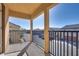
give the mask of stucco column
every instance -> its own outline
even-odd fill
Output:
[[[45,54],[48,54],[49,52],[49,10],[47,9],[45,10],[44,11],[44,50]]]
[[[1,47],[2,43],[2,6],[0,2],[0,54],[2,51],[2,45]]]
[[[9,27],[8,16],[9,18],[8,13],[8,9],[3,3],[2,6],[2,51],[4,54],[9,44]]]
[[[33,25],[32,20],[30,20],[30,42],[32,42],[32,35]]]

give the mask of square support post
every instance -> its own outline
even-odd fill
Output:
[[[2,6],[2,53],[6,53],[5,52],[9,44],[9,27],[8,16],[9,18],[8,13],[8,9],[3,3]]]
[[[44,50],[45,54],[48,54],[49,52],[49,10],[47,9],[45,10],[44,11]]]
[[[33,25],[32,20],[30,20],[30,42],[32,42],[32,35]]]
[[[2,45],[1,47],[2,43],[2,4],[0,2],[0,53],[2,53]]]

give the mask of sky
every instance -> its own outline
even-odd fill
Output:
[[[66,4],[59,4],[49,10],[49,27],[60,28],[64,27],[65,25],[78,24],[79,24],[79,4],[75,3],[77,4],[68,4],[64,3]],[[30,29],[30,24],[29,20],[24,19],[23,21],[21,18],[9,17],[9,20],[11,21],[8,21],[13,23],[19,25],[23,28],[28,29]],[[39,29],[37,28],[44,29],[44,14],[41,14],[40,16],[34,19],[33,24],[33,29]]]
[[[24,29],[30,29],[30,21],[25,19],[12,17],[9,17],[9,22],[16,24],[20,26]]]

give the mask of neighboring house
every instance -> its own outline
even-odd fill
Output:
[[[72,24],[72,25],[67,25],[61,28],[54,29],[53,27],[52,32],[54,30],[54,31],[63,31],[63,32],[65,33],[65,41],[67,39],[67,32],[64,32],[64,31],[70,31],[70,32],[68,32],[68,38],[69,40],[72,40],[71,31],[79,31],[79,24]],[[76,40],[76,33],[75,32],[73,32],[73,41],[75,41]],[[63,33],[61,33],[62,36],[61,36],[63,40]],[[78,40],[79,40],[79,35],[78,35]],[[79,33],[78,33],[79,34]],[[59,34],[60,35],[60,34]]]
[[[22,28],[18,25],[14,24],[10,22],[9,23],[9,30],[20,30]]]
[[[67,25],[61,28],[50,28],[49,31],[59,31],[60,32],[60,31],[63,31],[61,34],[61,39],[63,39],[63,32],[65,33],[65,41],[67,39],[67,32],[64,32],[64,31],[70,31],[70,32],[68,32],[68,40],[72,40],[71,31],[79,31],[79,24],[72,24],[72,25]],[[73,41],[76,41],[76,37],[77,35],[76,35],[76,32],[73,32]],[[60,33],[56,33],[56,36],[58,37],[58,35],[60,35]],[[79,40],[79,35],[78,35],[78,40]],[[79,33],[78,33],[79,34]]]
[[[11,44],[18,43],[22,43],[28,41],[29,41],[30,37],[30,30],[28,30],[21,28],[21,26],[14,24],[10,22],[9,23],[9,33],[10,31],[9,36],[9,43]]]
[[[62,28],[63,29],[67,31],[75,31],[79,31],[79,25],[79,24],[73,24],[71,25],[67,25]],[[76,33],[74,32],[73,33],[73,39],[75,42],[76,38]],[[69,33],[69,38],[71,41],[72,36],[71,38],[71,33]],[[66,32],[65,38],[67,38],[67,34]],[[79,35],[78,36],[78,41],[79,39]],[[79,32],[78,33],[79,34]]]
[[[19,32],[18,31],[22,28],[18,25],[14,24],[10,22],[9,23],[9,32],[10,30],[9,35],[9,42],[10,44],[15,43],[20,43],[21,41],[20,42],[21,37],[21,33]]]
[[[62,28],[64,29],[79,29],[79,24],[73,24],[71,25],[67,25]]]

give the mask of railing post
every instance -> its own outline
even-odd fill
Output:
[[[44,50],[45,54],[48,54],[49,52],[49,11],[50,10],[46,9],[44,11]]]
[[[9,18],[8,13],[8,9],[3,3],[2,5],[2,53],[6,53],[5,52],[8,46],[9,42],[9,27],[8,16]]]
[[[33,27],[32,18],[30,21],[30,42],[32,42],[32,33]]]

